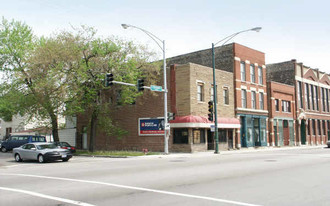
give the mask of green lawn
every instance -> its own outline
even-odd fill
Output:
[[[130,151],[97,151],[91,152],[83,150],[77,150],[75,154],[76,155],[82,155],[99,156],[132,156],[136,156],[153,155],[160,155],[160,153],[153,152],[149,152],[146,154],[142,153],[144,152]]]

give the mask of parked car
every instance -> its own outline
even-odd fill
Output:
[[[42,136],[30,135],[12,135],[6,140],[1,143],[1,150],[2,152],[6,152],[22,145],[27,143],[38,142],[46,142],[46,137]]]
[[[71,146],[69,143],[65,142],[54,142],[55,145],[63,149],[67,149],[68,150],[72,153],[75,153],[76,151],[75,147]]]
[[[55,144],[51,143],[44,143],[38,142],[40,143],[28,143],[21,146],[13,149],[13,153],[15,160],[15,161],[20,162],[24,160],[36,160],[40,163],[42,163],[50,161],[61,160],[65,162],[72,158],[72,153],[69,151],[65,149],[58,148]]]
[[[328,143],[327,144],[328,148],[330,148],[330,140],[326,142]]]

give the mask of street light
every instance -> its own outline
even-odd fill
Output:
[[[259,32],[262,28],[260,27],[256,27],[251,29],[241,31],[228,36],[214,44],[213,42],[212,45],[212,58],[213,76],[213,93],[214,109],[214,113],[215,119],[214,117],[215,127],[215,138],[216,142],[215,153],[218,154],[219,152],[219,142],[218,131],[217,112],[217,95],[216,91],[217,91],[216,87],[215,72],[215,55],[214,46],[223,41],[226,41],[219,47],[221,47],[225,44],[230,40],[239,34],[244,32],[253,31]]]
[[[168,148],[168,144],[167,131],[168,127],[167,108],[167,87],[166,68],[165,49],[165,40],[162,40],[150,32],[136,26],[131,25],[127,24],[121,24],[121,26],[125,29],[129,28],[129,27],[138,29],[140,30],[149,36],[159,47],[162,50],[163,54],[163,64],[164,82],[164,120],[165,124],[164,133],[164,153],[167,154],[169,153]]]

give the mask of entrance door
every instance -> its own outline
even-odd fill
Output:
[[[290,134],[288,120],[283,120],[283,134],[284,142],[284,146],[288,146],[290,141]]]
[[[211,130],[208,130],[207,134],[207,138],[208,148],[206,149],[210,150],[214,150],[215,149],[214,144],[214,134],[216,133],[209,131]]]
[[[240,119],[241,129],[240,127],[241,141],[242,147],[247,147],[246,132],[246,117],[241,116]]]
[[[254,143],[255,146],[261,146],[260,133],[260,118],[255,118],[254,120],[253,118],[253,123],[254,127],[253,131]]]
[[[276,147],[278,144],[278,139],[277,130],[277,126],[274,126],[274,140]]]
[[[233,149],[233,130],[228,130],[228,147],[229,149]]]
[[[306,143],[306,125],[305,120],[301,120],[301,144],[305,145]]]

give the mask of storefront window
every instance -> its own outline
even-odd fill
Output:
[[[205,143],[205,133],[203,129],[199,130],[193,130],[193,143],[196,144]]]
[[[188,129],[184,128],[186,129],[174,129],[173,132],[174,133],[173,138],[173,144],[188,144]]]
[[[227,142],[226,130],[219,130],[219,141],[222,142]]]

